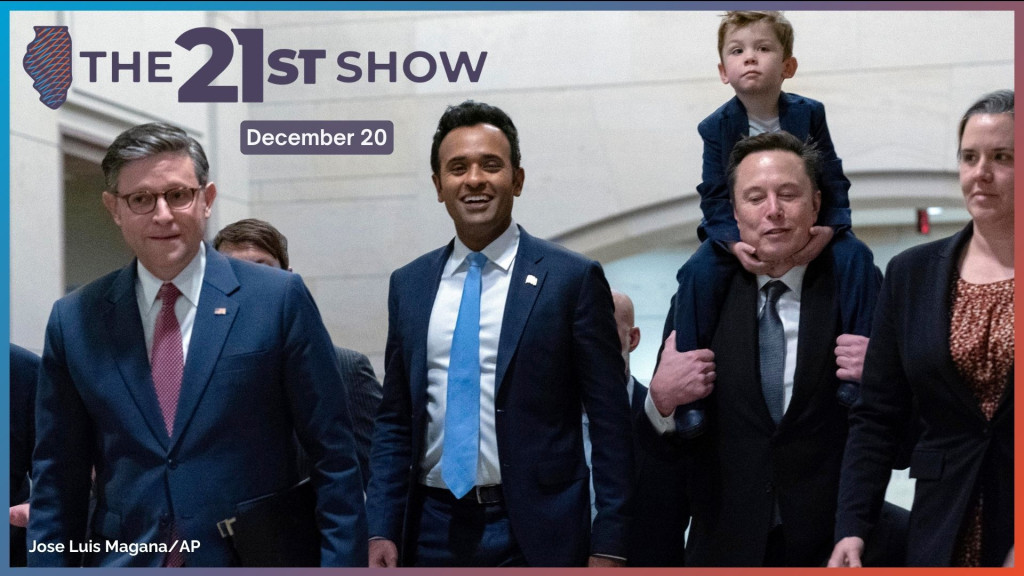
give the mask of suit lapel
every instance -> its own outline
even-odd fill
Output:
[[[454,248],[454,240],[445,247],[436,251],[434,258],[428,261],[428,267],[424,274],[414,274],[412,278],[431,278],[422,289],[413,289],[408,291],[408,308],[404,304],[399,312],[410,317],[409,333],[415,338],[415,345],[411,346],[408,359],[410,392],[415,413],[419,414],[426,408],[427,376],[427,343],[430,319],[434,303],[445,266]]]
[[[926,331],[927,337],[934,340],[934,344],[931,348],[941,355],[943,382],[950,392],[977,418],[986,421],[976,398],[966,383],[960,375],[952,358],[949,343],[953,305],[951,288],[958,274],[959,257],[973,233],[973,227],[970,223],[966,228],[951,239],[936,256],[935,264],[932,268],[936,275],[933,281],[919,285],[920,289],[929,291],[921,297],[921,302],[941,304],[938,308],[939,313],[929,314],[935,323],[935,329]]]
[[[107,293],[107,299],[113,305],[104,314],[104,321],[111,329],[109,334],[112,353],[123,383],[135,403],[154,438],[165,450],[169,444],[165,426],[153,383],[150,364],[146,354],[145,339],[135,290],[136,270],[136,263],[134,259],[131,264],[123,269]]]
[[[171,448],[178,443],[208,385],[222,348],[238,311],[238,304],[230,296],[240,287],[227,259],[214,250],[207,248],[205,273],[191,336],[171,441]]]
[[[735,143],[747,136],[749,132],[749,120],[745,109],[738,97],[734,97],[729,103],[724,112],[724,121],[722,125],[723,134],[721,136],[721,142]],[[723,159],[727,164],[731,146],[728,146],[729,150],[722,149]]]
[[[766,404],[760,381],[758,326],[758,289],[756,277],[742,270],[734,276],[726,297],[712,346],[720,379],[731,390],[717,392],[721,401],[734,401],[743,406],[742,410],[753,425],[757,426],[761,434],[771,436],[776,428]]]
[[[781,93],[779,101],[779,116],[781,129],[794,135],[802,140],[806,140],[810,134],[810,108],[806,106],[800,106],[794,107],[790,105],[791,96],[785,93]]]
[[[833,364],[836,328],[835,301],[831,262],[831,252],[826,252],[808,266],[801,290],[800,316],[797,346],[797,355],[792,396],[787,410],[779,426],[797,418],[817,392],[818,387],[836,382],[824,364]]]
[[[506,302],[499,343],[495,379],[495,397],[501,387],[506,371],[515,352],[536,299],[543,287],[546,271],[541,265],[543,254],[538,252],[536,241],[520,227],[520,239]]]
[[[631,402],[630,406],[636,416],[644,411],[644,405],[646,398],[646,392],[645,387],[641,384],[631,375],[629,377],[633,385]]]

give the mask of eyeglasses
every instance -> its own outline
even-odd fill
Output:
[[[202,188],[187,188],[183,187],[172,189],[159,193],[142,190],[126,195],[116,195],[125,201],[128,207],[133,213],[142,215],[150,213],[156,208],[158,196],[163,196],[170,210],[186,210],[193,204],[196,195]]]

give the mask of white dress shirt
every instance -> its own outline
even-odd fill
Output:
[[[189,345],[204,277],[206,260],[204,243],[201,241],[198,253],[182,271],[171,281],[183,295],[176,300],[175,313],[181,330],[183,350],[183,361],[187,361]],[[152,349],[156,323],[162,303],[157,297],[159,291],[164,282],[147,270],[141,262],[137,262],[137,276],[135,290],[144,332],[147,355],[151,362]]]
[[[480,336],[481,392],[480,401],[479,452],[476,485],[501,484],[495,423],[495,377],[498,349],[506,301],[519,240],[519,228],[513,221],[506,231],[481,251],[488,258],[481,272],[480,323]],[[466,258],[471,251],[463,242],[456,237],[452,253],[444,267],[430,317],[427,336],[427,431],[419,479],[425,485],[438,488],[447,488],[441,476],[441,455],[443,447],[448,371],[452,342],[466,276],[469,266]]]
[[[777,307],[783,326],[786,340],[786,348],[784,368],[784,411],[787,410],[793,393],[797,357],[800,315],[801,295],[806,266],[795,266],[778,279],[790,289],[780,295]],[[656,431],[660,434],[675,432],[674,411],[666,417],[660,415],[649,394],[644,406],[645,412]],[[759,318],[766,302],[766,295],[761,288],[774,278],[760,274],[757,278],[758,289],[758,316]],[[756,372],[750,377],[760,377]]]

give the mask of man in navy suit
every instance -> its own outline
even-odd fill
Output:
[[[356,450],[365,489],[369,480],[369,455],[374,420],[382,395],[381,386],[366,355],[354,350],[334,346],[348,397],[356,445]],[[213,241],[214,248],[227,256],[290,271],[287,238],[275,227],[266,221],[249,218],[230,224],[219,231]],[[303,456],[302,461],[304,466],[308,463]]]
[[[447,109],[435,132],[431,154],[434,186],[455,225],[456,239],[393,273],[391,278],[384,396],[375,427],[367,505],[370,528],[370,565],[469,566],[529,565],[540,566],[622,565],[625,560],[631,484],[632,446],[628,400],[623,382],[624,366],[617,339],[611,294],[599,264],[528,234],[512,221],[513,200],[521,194],[524,178],[515,126],[505,112],[488,105],[469,101]],[[582,443],[581,405],[590,416],[597,512],[591,531],[587,470]]]
[[[309,292],[298,275],[227,258],[206,247],[202,239],[216,194],[203,148],[181,129],[160,122],[130,128],[115,139],[102,162],[107,186],[102,199],[137,260],[56,302],[48,323],[37,398],[37,440],[33,464],[34,487],[29,532],[30,566],[229,566],[238,562],[231,543],[218,532],[218,523],[236,517],[238,503],[282,492],[299,481],[294,435],[312,459],[321,565],[330,566],[365,564],[365,519],[359,473],[344,392],[331,342]],[[90,476],[94,471],[96,504],[89,523]],[[256,532],[272,531],[281,524],[269,521]]]

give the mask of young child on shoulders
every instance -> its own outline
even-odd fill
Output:
[[[843,333],[869,337],[873,304],[877,297],[877,270],[871,250],[852,234],[848,191],[851,184],[843,173],[841,160],[836,154],[826,122],[824,106],[816,100],[782,91],[782,83],[797,72],[797,61],[793,54],[793,28],[789,21],[778,11],[734,11],[724,14],[718,31],[719,73],[722,82],[730,85],[737,94],[697,126],[704,143],[702,181],[698,188],[703,219],[697,233],[703,244],[676,274],[679,284],[675,300],[676,349],[681,352],[709,348],[729,280],[741,266],[752,274],[764,274],[767,266],[759,260],[755,247],[740,241],[725,170],[734,145],[743,138],[782,129],[815,144],[824,161],[816,183],[821,193],[821,209],[809,243],[792,258],[796,266],[810,263],[831,243]],[[686,437],[698,434],[703,430],[703,414],[698,402],[676,410],[677,430]],[[836,396],[849,406],[860,392],[853,382],[843,382]]]

